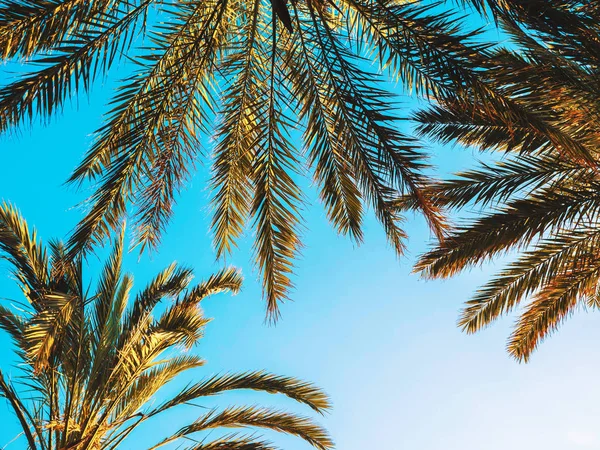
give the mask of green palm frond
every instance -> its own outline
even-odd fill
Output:
[[[225,269],[196,284],[192,284],[192,271],[174,264],[159,273],[137,296],[133,296],[133,276],[122,273],[124,230],[116,239],[94,289],[86,289],[81,259],[70,260],[65,246],[54,241],[47,250],[50,255],[36,266],[47,275],[42,290],[25,293],[37,301],[24,311],[0,306],[0,328],[9,334],[16,345],[18,363],[15,370],[23,371],[23,375],[10,382],[0,370],[0,397],[7,400],[11,411],[18,419],[28,446],[31,450],[119,448],[131,435],[133,439],[146,423],[158,422],[165,412],[191,405],[198,405],[204,398],[227,392],[247,389],[268,394],[282,394],[320,414],[326,413],[331,406],[328,397],[316,386],[291,377],[278,376],[262,371],[215,375],[199,379],[176,392],[165,388],[185,373],[201,368],[206,362],[190,351],[202,336],[208,320],[198,305],[202,300],[223,291],[238,292],[242,276],[234,269]],[[190,444],[189,435],[222,428],[268,429],[298,437],[319,450],[330,450],[333,444],[326,431],[308,417],[262,407],[229,407],[219,410],[204,411],[193,423],[185,423],[176,434],[162,436],[163,444],[179,441]],[[255,435],[225,434],[219,431],[218,438],[210,440],[208,434],[187,448],[257,450],[274,448],[271,444],[258,440]],[[19,242],[36,242],[36,250],[46,252],[17,211],[8,204],[0,207],[0,217],[12,217],[11,229],[19,230]],[[14,252],[15,233],[0,233],[0,247],[5,255]],[[14,271],[21,274],[21,279],[29,275],[30,267],[18,259],[8,258]],[[28,396],[19,395],[27,389]]]

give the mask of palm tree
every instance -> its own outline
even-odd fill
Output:
[[[95,290],[91,292],[83,278],[82,258],[70,259],[62,244],[56,242],[44,246],[13,207],[5,204],[0,208],[0,247],[10,265],[26,300],[19,307],[9,308],[0,305],[0,328],[10,336],[17,350],[19,376],[12,380],[0,371],[0,396],[4,397],[20,424],[30,450],[74,449],[116,449],[129,436],[148,422],[154,422],[166,412],[230,390],[249,389],[273,394],[281,393],[321,413],[329,409],[329,400],[324,393],[312,385],[293,378],[277,376],[263,372],[217,375],[189,384],[178,392],[161,399],[157,393],[183,373],[202,366],[204,361],[192,353],[182,353],[180,349],[193,347],[201,337],[207,320],[198,305],[206,297],[222,291],[238,292],[242,278],[235,270],[225,269],[193,287],[191,270],[173,264],[161,272],[129,303],[133,277],[122,273],[123,238],[117,239],[101,273]],[[186,424],[173,434],[164,436],[152,449],[173,443],[192,443],[189,448],[201,450],[266,450],[274,448],[253,434],[223,433],[196,440],[191,437],[215,429],[247,428],[268,429],[299,437],[318,449],[325,450],[334,446],[325,430],[308,418],[283,411],[257,406],[232,406],[221,409],[203,408],[195,421]]]
[[[476,218],[460,225],[444,242],[421,258],[416,268],[429,278],[448,277],[500,254],[519,250],[519,258],[477,292],[464,310],[458,324],[469,333],[476,332],[528,300],[508,341],[508,350],[516,359],[527,361],[534,349],[578,307],[600,307],[600,180],[598,176],[600,159],[600,44],[597,38],[600,28],[600,6],[595,2],[562,2],[501,2],[525,6],[499,11],[497,18],[512,39],[513,47],[497,49],[481,76],[511,100],[513,108],[480,107],[476,99],[467,93],[458,100],[444,102],[417,114],[421,132],[445,142],[453,141],[491,151],[503,151],[502,157],[430,188],[438,206],[453,208],[477,207]]]
[[[497,97],[479,78],[477,67],[488,58],[488,43],[476,44],[477,32],[461,31],[456,13],[427,2],[392,0],[251,0],[94,0],[3,0],[0,5],[0,47],[6,60],[23,59],[39,68],[0,89],[0,133],[36,116],[47,118],[61,108],[70,96],[90,89],[95,79],[105,75],[114,62],[126,56],[136,70],[121,83],[105,124],[97,133],[95,142],[69,181],[73,183],[96,182],[96,190],[89,200],[89,211],[67,244],[72,255],[106,240],[133,202],[139,248],[156,247],[172,213],[172,205],[198,159],[207,153],[202,136],[213,135],[212,185],[214,213],[212,224],[216,252],[221,258],[233,250],[247,223],[254,227],[256,236],[254,247],[270,315],[276,317],[279,302],[288,298],[294,261],[300,249],[301,210],[306,207],[301,178],[309,167],[328,218],[336,230],[360,244],[365,207],[372,207],[394,249],[400,254],[404,247],[403,215],[398,206],[406,196],[425,215],[438,238],[443,236],[444,224],[437,208],[425,194],[424,155],[416,141],[399,130],[398,104],[385,82],[402,80],[406,88],[428,98],[454,98],[459,90],[470,89],[487,101]],[[377,61],[381,74],[368,66]]]

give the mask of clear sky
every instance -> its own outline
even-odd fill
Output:
[[[597,312],[579,312],[552,338],[545,343],[526,366],[509,359],[503,348],[513,319],[509,318],[475,336],[465,336],[455,326],[460,306],[494,269],[489,265],[445,282],[424,282],[410,272],[413,262],[432,240],[422,219],[411,219],[405,224],[410,237],[407,256],[396,259],[372,215],[367,218],[365,243],[358,248],[336,234],[327,223],[322,208],[313,197],[313,204],[305,213],[307,227],[303,257],[298,261],[294,302],[283,305],[281,321],[275,327],[264,324],[264,305],[249,254],[250,236],[228,262],[242,269],[247,279],[242,293],[236,296],[220,295],[205,302],[206,315],[216,319],[208,325],[206,336],[197,351],[209,361],[198,377],[218,372],[262,369],[310,380],[325,389],[333,399],[334,411],[320,421],[329,428],[340,450],[407,449],[413,450],[600,449],[600,386],[594,379],[600,368],[597,347],[600,331]],[[70,107],[48,126],[36,125],[17,136],[1,137],[0,198],[14,203],[45,240],[66,235],[81,216],[81,210],[72,207],[87,195],[61,185],[90,144],[90,135],[100,123],[110,89],[99,87],[89,101],[81,98],[78,108]],[[214,260],[208,228],[206,169],[201,167],[178,202],[176,216],[158,253],[137,259],[137,253],[128,255],[126,268],[135,274],[137,288],[173,260],[195,267],[197,277],[206,276],[224,264]],[[446,172],[467,166],[476,154],[470,150],[432,147],[433,162]],[[284,400],[243,393],[217,400],[220,405],[245,402],[288,406],[299,412],[309,412]],[[17,422],[0,401],[0,448],[18,433]],[[5,263],[0,262],[0,298],[17,295]],[[10,350],[5,337],[0,337],[0,366],[10,372]],[[302,441],[272,437],[287,450],[309,449]],[[134,448],[156,435],[152,428],[137,442],[129,441],[125,448]],[[171,415],[172,423],[162,422],[159,427],[171,427],[180,418]],[[9,449],[25,448],[21,439],[9,445]],[[182,417],[193,417],[194,411],[186,410]]]

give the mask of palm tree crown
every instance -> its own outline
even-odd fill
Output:
[[[394,96],[383,83],[401,78],[407,88],[429,98],[455,97],[458,91],[469,89],[486,101],[496,97],[475,70],[487,56],[487,45],[474,43],[475,33],[461,31],[455,16],[429,3],[397,0],[201,0],[168,1],[164,0],[3,0],[0,4],[0,46],[6,59],[23,58],[41,68],[0,89],[0,133],[37,115],[47,117],[61,107],[69,96],[88,90],[96,77],[105,74],[115,60],[126,54],[137,69],[123,81],[111,105],[107,123],[97,132],[95,142],[71,178],[71,182],[96,181],[97,189],[90,199],[90,209],[68,244],[71,253],[85,250],[106,239],[133,201],[140,248],[156,246],[172,212],[173,201],[204,150],[202,135],[212,135],[214,144],[212,172],[214,242],[219,257],[231,252],[248,222],[255,228],[255,250],[270,314],[276,315],[278,302],[288,297],[293,262],[300,249],[300,212],[306,202],[298,179],[309,167],[329,219],[337,231],[361,243],[364,207],[372,207],[396,252],[403,252],[405,234],[401,227],[404,199],[408,198],[425,215],[438,238],[445,228],[438,210],[422,190],[427,183],[423,154],[415,140],[400,132]],[[377,61],[382,73],[370,70],[368,62]]]
[[[233,269],[224,270],[193,286],[191,270],[173,264],[160,273],[128,303],[134,282],[132,276],[122,273],[121,265],[123,245],[122,237],[117,240],[92,293],[84,283],[82,258],[70,259],[60,242],[44,246],[12,207],[4,204],[0,209],[0,248],[11,265],[26,301],[21,308],[0,307],[0,328],[10,336],[17,349],[19,377],[12,381],[0,370],[0,397],[4,397],[18,420],[30,450],[74,449],[116,449],[135,430],[178,407],[193,404],[204,397],[232,390],[248,389],[270,393],[281,393],[323,414],[329,407],[328,397],[315,387],[293,378],[277,376],[262,372],[218,375],[194,382],[160,402],[151,402],[159,391],[182,373],[203,366],[203,360],[191,353],[181,354],[181,348],[192,348],[200,339],[207,320],[198,305],[203,298],[222,291],[238,291],[241,281],[240,275]],[[251,434],[222,433],[218,436],[206,436],[200,441],[190,438],[198,433],[221,428],[263,428],[297,436],[320,450],[332,449],[332,443],[325,430],[308,418],[283,411],[257,406],[233,406],[221,409],[202,409],[198,418],[157,442],[153,449],[172,443],[195,442],[190,448],[201,450],[269,450],[274,447]]]
[[[446,277],[509,250],[523,250],[518,259],[481,289],[467,304],[459,323],[467,332],[475,332],[518,306],[525,298],[531,298],[519,318],[507,348],[516,359],[526,361],[539,343],[579,306],[596,307],[600,304],[600,197],[598,145],[600,141],[600,45],[597,38],[600,28],[600,6],[595,2],[530,2],[508,1],[495,8],[496,17],[512,40],[514,47],[497,49],[481,75],[511,102],[481,108],[476,98],[466,93],[454,101],[445,101],[416,115],[421,131],[445,142],[453,140],[485,150],[501,150],[504,158],[459,175],[457,179],[446,181],[431,188],[437,204],[452,208],[478,207],[479,217],[460,226],[438,247],[422,257],[416,268],[428,277]]]

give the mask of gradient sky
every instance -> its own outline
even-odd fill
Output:
[[[260,288],[250,257],[250,233],[228,263],[241,268],[247,280],[241,295],[219,295],[203,303],[207,315],[216,319],[207,326],[206,336],[197,350],[208,362],[196,376],[206,376],[218,372],[263,369],[312,381],[331,394],[335,409],[320,421],[328,427],[340,450],[441,450],[600,449],[600,385],[593,381],[600,368],[597,349],[600,332],[597,313],[578,313],[535,353],[529,365],[515,363],[503,350],[513,319],[509,317],[476,336],[465,336],[455,325],[461,305],[495,269],[491,264],[445,282],[425,282],[410,272],[415,259],[432,241],[423,219],[413,217],[405,224],[410,238],[406,257],[396,258],[371,214],[365,222],[365,243],[357,248],[348,240],[337,236],[326,221],[325,215],[313,192],[312,206],[307,209],[303,257],[297,264],[293,301],[284,305],[278,326],[266,326]],[[89,101],[83,97],[48,125],[36,125],[16,135],[1,137],[0,198],[14,203],[45,240],[68,235],[83,211],[73,207],[87,195],[62,184],[90,144],[90,134],[99,126],[112,85],[99,83]],[[138,259],[137,253],[128,254],[126,268],[135,274],[137,289],[172,260],[194,267],[199,279],[224,265],[215,261],[210,239],[206,168],[201,167],[178,202],[175,218],[158,252]],[[473,150],[430,146],[434,164],[445,174],[468,166],[477,155]],[[309,412],[282,398],[245,393],[214,399],[215,404],[257,403],[294,408],[295,412]],[[0,448],[18,433],[18,424],[4,403],[0,401]],[[13,298],[17,295],[5,263],[0,263],[0,297]],[[11,350],[4,336],[0,337],[0,366],[10,374]],[[124,446],[133,449],[158,439],[155,427]],[[287,450],[309,449],[303,442],[266,434]],[[183,418],[193,419],[193,408],[160,423],[165,430],[181,424]],[[8,445],[8,449],[25,448],[23,439]]]

